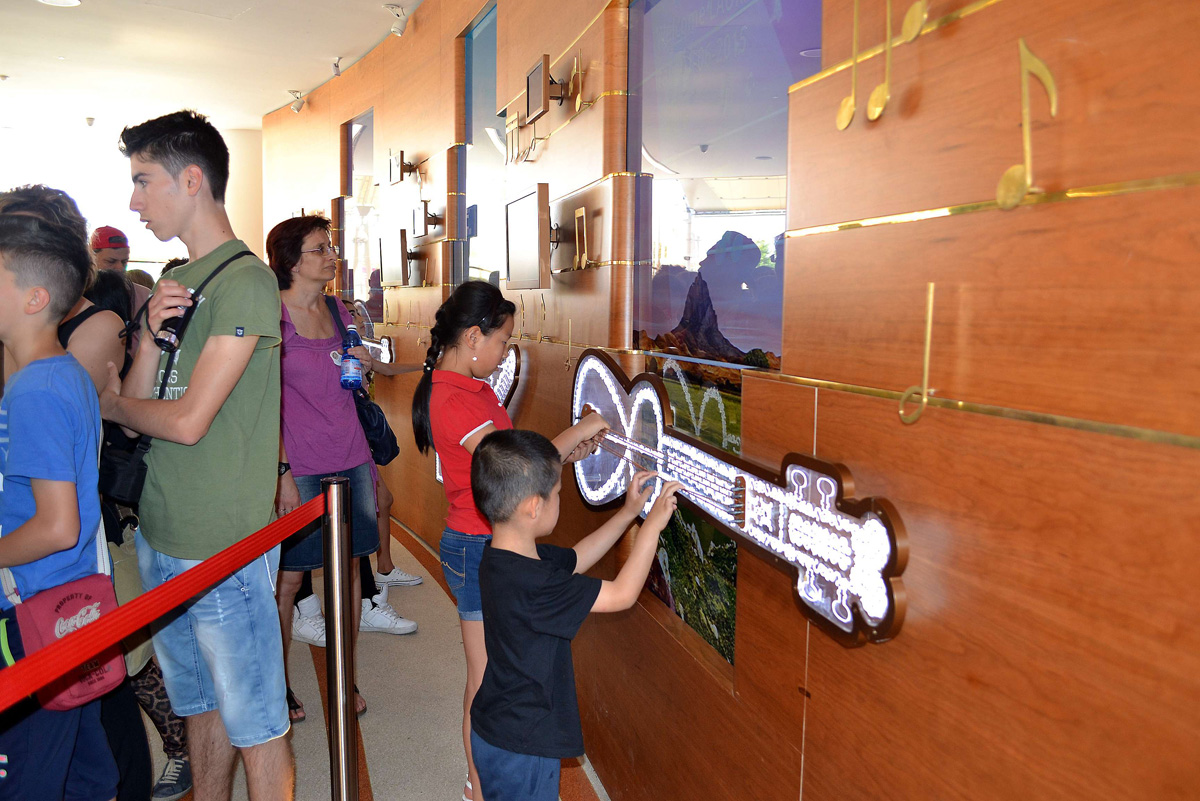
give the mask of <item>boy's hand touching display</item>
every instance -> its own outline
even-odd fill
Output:
[[[683,487],[679,481],[669,481],[664,484],[661,493],[648,514],[642,527],[642,532],[653,531],[656,535],[662,531],[669,522],[677,506],[676,492]]]
[[[645,582],[656,551],[662,529],[666,526],[677,506],[676,492],[682,487],[679,482],[671,481],[664,484],[659,497],[648,514],[635,539],[632,552],[614,581],[603,581],[600,592],[592,608],[592,612],[610,612],[621,611],[632,606]],[[653,489],[653,477],[657,475],[651,472],[637,473],[627,492],[626,502],[623,511],[635,514],[643,507]]]
[[[634,474],[627,491],[624,506],[624,511],[631,514],[631,520],[639,515],[653,491],[655,485],[653,480],[658,474],[653,471],[641,471]]]

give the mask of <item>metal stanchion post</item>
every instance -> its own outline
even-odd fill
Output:
[[[352,702],[354,667],[351,588],[350,582],[359,580],[357,575],[350,575],[351,555],[350,507],[352,501],[348,478],[336,477],[321,480],[327,508],[322,519],[326,617],[328,622],[326,655],[329,702],[329,740],[332,801],[359,801],[357,768],[358,764],[355,709]]]

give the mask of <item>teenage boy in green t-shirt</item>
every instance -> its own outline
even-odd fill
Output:
[[[279,295],[274,275],[233,233],[224,205],[230,158],[222,137],[203,115],[182,110],[123,130],[120,148],[129,159],[134,187],[130,207],[162,242],[178,237],[189,250],[190,262],[157,284],[133,365],[122,386],[114,364],[100,399],[103,417],[155,439],[147,457],[147,477],[140,504],[141,531],[136,541],[143,584],[149,591],[267,524],[272,514],[279,431]],[[295,773],[289,744],[282,647],[273,589],[279,554],[277,547],[189,603],[184,612],[154,629],[154,643],[174,712],[186,720],[196,796],[229,799],[235,747],[242,753],[251,800],[291,798]],[[168,355],[155,341],[165,321],[196,307],[169,374]],[[224,268],[197,296],[194,291],[224,263]],[[167,380],[162,400],[156,396],[164,374]]]

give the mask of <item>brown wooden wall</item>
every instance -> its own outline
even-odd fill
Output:
[[[1200,3],[1175,0],[1149,5],[1103,0],[932,0],[925,34],[894,50],[892,97],[880,121],[866,122],[867,96],[884,75],[882,55],[862,59],[857,70],[858,112],[846,132],[833,125],[839,101],[850,92],[852,0],[824,0],[823,72],[790,93],[783,374],[744,380],[742,439],[745,455],[773,468],[791,450],[848,465],[861,493],[890,498],[908,528],[907,617],[899,636],[886,644],[847,651],[804,621],[788,576],[746,548],[739,555],[735,666],[731,668],[649,596],[627,613],[591,618],[574,644],[587,753],[613,799],[1193,799],[1200,784],[1200,581],[1200,437],[1200,236],[1200,152],[1194,144],[1200,123]],[[619,347],[628,345],[629,260],[637,253],[632,181],[624,161],[628,13],[623,3],[499,0],[497,101],[512,113],[523,106],[523,76],[544,51],[555,77],[565,80],[577,55],[586,68],[584,108],[556,107],[521,137],[544,137],[533,161],[508,168],[510,189],[546,181],[560,222],[586,202],[597,269],[555,277],[552,290],[507,293],[525,308],[522,379],[512,411],[517,425],[553,435],[567,425],[571,378],[564,340]],[[266,226],[300,207],[324,209],[338,192],[338,126],[373,106],[378,165],[394,147],[423,164],[435,209],[454,191],[456,146],[463,138],[461,36],[485,7],[476,0],[424,0],[402,40],[393,37],[313,94],[299,116],[284,109],[263,119]],[[401,441],[403,456],[383,471],[398,500],[394,515],[435,547],[446,505],[430,458],[416,456],[407,422],[415,375],[380,380],[378,393]],[[441,268],[462,225],[456,220],[421,244],[434,287],[388,290],[387,317],[401,362],[423,360],[433,313],[448,290]],[[994,207],[997,180],[1021,155],[1020,38],[1056,78],[1059,108],[1053,119],[1041,84],[1030,83],[1034,183],[1041,194],[1011,212]],[[898,420],[896,394],[921,381],[928,282],[935,283],[929,385],[936,400],[911,427]],[[558,541],[570,543],[599,524],[567,481]],[[884,0],[860,0],[860,52],[884,39]],[[598,574],[615,574],[616,555],[600,563]],[[906,6],[894,4],[896,35]]]

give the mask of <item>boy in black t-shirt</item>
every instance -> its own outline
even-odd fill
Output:
[[[562,460],[554,445],[542,435],[530,431],[504,430],[487,435],[473,451],[471,485],[476,506],[493,526],[493,540],[484,550],[479,575],[488,661],[482,684],[471,707],[471,746],[484,797],[490,801],[558,801],[560,759],[576,757],[584,753],[573,672],[570,642],[589,612],[616,612],[632,606],[645,582],[661,532],[676,507],[677,482],[667,482],[640,529],[631,555],[613,582],[581,575],[610,549],[639,514],[652,492],[654,472],[636,473],[622,509],[597,530],[569,549],[535,542],[553,531],[558,519]]]

